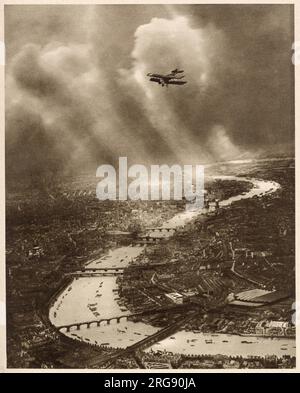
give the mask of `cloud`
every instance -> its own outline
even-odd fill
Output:
[[[76,6],[59,8],[50,5],[42,11],[36,7],[25,7],[22,15],[14,8],[6,7],[6,29],[8,61],[6,71],[6,144],[7,174],[29,174],[35,171],[40,174],[55,173],[93,167],[102,163],[116,163],[119,156],[127,156],[130,163],[202,163],[236,158],[268,151],[269,147],[293,146],[293,68],[290,60],[292,36],[290,6],[264,7],[174,6],[135,6]],[[168,73],[175,67],[184,68],[188,83],[183,86],[171,86],[165,88],[150,82],[146,76],[148,72]],[[30,20],[35,29],[28,29]]]
[[[99,72],[90,61],[89,48],[85,47],[71,46],[67,47],[59,44],[48,46],[42,48],[35,44],[29,44],[24,46],[12,62],[12,72],[8,89],[14,92],[7,98],[7,134],[8,146],[10,146],[10,139],[15,141],[14,149],[21,150],[24,145],[33,153],[39,149],[52,151],[55,157],[58,154],[69,167],[80,162],[86,162],[97,153],[105,159],[109,158],[110,151],[104,142],[106,135],[101,135],[101,129],[96,129],[96,125],[100,120],[95,109],[96,101],[103,108],[99,112],[105,111],[105,102],[99,99],[101,95],[101,88],[94,83],[99,79]],[[39,130],[38,134],[45,137],[43,147],[33,143],[28,145],[26,141],[31,139],[31,129],[32,121]],[[37,165],[48,170],[47,156],[41,155],[29,154],[27,162],[22,162],[22,168],[31,165],[30,160],[38,160]],[[18,118],[18,127],[14,126],[14,118]],[[54,143],[47,146],[47,141],[49,137]],[[18,115],[22,108],[22,118]],[[11,154],[9,147],[6,156]],[[14,98],[19,96],[19,100]],[[62,163],[58,161],[58,165]]]
[[[128,70],[120,70],[121,80],[134,97],[138,97],[153,126],[172,149],[179,162],[206,160],[210,159],[216,150],[215,146],[223,143],[223,137],[219,141],[218,133],[211,139],[211,131],[217,123],[218,101],[218,88],[220,81],[221,68],[226,69],[228,60],[224,51],[226,44],[223,34],[211,24],[203,28],[192,28],[187,17],[175,16],[171,19],[153,18],[148,24],[140,26],[135,32],[135,45],[131,54],[133,61],[132,67]],[[188,84],[183,86],[170,86],[164,89],[157,85],[149,82],[145,75],[149,72],[169,73],[174,67],[184,68]],[[219,61],[219,57],[223,59],[222,65]],[[223,135],[226,131],[223,126]],[[237,154],[238,149],[234,149]]]

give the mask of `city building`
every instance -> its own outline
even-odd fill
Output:
[[[176,292],[172,292],[174,293],[166,293],[165,296],[174,303],[177,304],[183,304],[183,295]]]

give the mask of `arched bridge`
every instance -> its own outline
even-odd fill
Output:
[[[69,324],[65,324],[60,326],[56,326],[57,329],[62,332],[70,332],[71,329],[74,328],[73,330],[80,330],[80,328],[85,326],[88,328],[95,326],[99,327],[101,324],[104,325],[109,324],[113,321],[115,321],[119,324],[122,319],[126,320],[130,317],[134,317],[143,316],[164,312],[177,312],[184,309],[185,311],[189,309],[195,309],[195,305],[191,304],[186,304],[184,305],[174,305],[167,307],[151,309],[138,313],[127,314],[113,317],[109,318],[105,318],[94,320],[80,322],[76,322]]]
[[[80,330],[81,327],[85,326],[88,328],[93,327],[91,326],[97,327],[95,326],[99,327],[102,323],[102,325],[110,324],[114,319],[119,324],[122,319],[127,320],[127,319],[130,315],[125,315],[121,316],[109,318],[104,319],[87,321],[69,324],[67,325],[63,325],[56,327],[62,332],[70,332],[72,328],[77,328],[72,330]]]
[[[164,240],[164,238],[160,236],[158,237],[147,235],[143,235],[145,236],[141,236],[139,240],[136,242],[149,242],[147,243],[153,242],[151,243],[158,242]]]
[[[167,232],[175,231],[178,229],[174,227],[160,227],[154,228],[156,227],[151,227],[149,228],[145,228],[149,231],[155,231],[162,232],[166,231]]]

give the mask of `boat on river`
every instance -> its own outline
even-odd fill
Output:
[[[211,339],[206,339],[205,342],[207,344],[212,344],[213,342],[213,340]]]
[[[101,317],[106,318],[115,315],[120,316],[120,309],[122,306],[122,311],[128,311],[121,299],[113,299],[118,296],[119,289],[117,288],[118,282],[116,278],[106,277],[104,282],[105,284],[101,290],[99,287],[96,297],[101,298],[102,294],[98,293],[103,291],[103,297],[105,295],[106,304],[103,305],[103,312],[101,309]],[[95,296],[95,286],[91,285],[91,289],[87,288],[91,293],[91,296],[88,300],[84,295],[85,300],[85,304],[80,304],[80,297],[81,291],[85,291],[85,282],[90,286],[90,282],[94,282],[96,280],[89,278],[85,278],[79,280],[73,287],[73,291],[68,293],[67,305],[72,304],[77,304],[82,307],[83,318],[85,318],[88,311],[86,308],[86,303],[90,300]],[[176,226],[183,226],[194,217],[199,213],[196,212],[191,214],[190,211],[186,217],[185,212],[183,212],[176,216],[170,220]],[[228,199],[222,202],[222,206],[227,206],[231,203],[235,201],[240,199],[249,198],[258,194],[254,187],[249,193],[244,194],[242,198],[240,196],[236,196]],[[89,332],[90,337],[93,332],[98,340],[99,346],[100,344],[99,335],[102,335],[102,339],[109,338],[112,331],[108,328],[104,329],[104,327],[101,332],[100,329],[91,329]],[[126,331],[126,334],[120,332],[125,347],[127,343],[129,337],[132,336],[132,331],[134,331],[134,326],[130,320],[128,326],[124,327],[124,331]],[[66,325],[69,321],[66,319],[68,318],[67,313],[63,311],[58,312],[57,317],[53,322],[57,325],[65,323]],[[176,343],[174,342],[171,344],[176,344],[175,347],[177,348],[182,345],[184,347],[184,350],[188,350],[185,342],[188,336],[184,336],[183,341],[184,341],[183,345],[181,344],[180,331],[179,334],[178,339],[176,335]],[[215,344],[215,342],[210,338],[218,334],[208,334],[206,337],[205,344]],[[197,349],[199,345],[199,352],[203,353],[203,348],[201,348],[201,344],[204,344],[202,339],[198,338]],[[262,186],[259,191],[267,189],[266,181],[262,181]],[[86,329],[81,329],[80,335],[84,337],[87,334]],[[158,342],[155,346],[165,347],[165,343]],[[233,334],[233,344],[237,339],[239,343],[241,338],[237,338]],[[259,184],[260,180],[253,180],[253,185]],[[112,253],[116,253],[118,258],[119,249],[117,249],[112,251]],[[193,333],[201,333],[201,330],[193,329]],[[68,291],[65,290],[62,297],[58,300],[62,300]],[[143,322],[138,322],[145,325],[145,330],[148,325]],[[247,352],[246,344],[243,349],[244,352]],[[108,341],[107,343],[103,343],[100,345],[110,345]],[[224,176],[225,180],[230,178],[230,176]],[[152,330],[149,325],[149,331],[152,335]],[[223,346],[226,352],[228,346]],[[99,307],[101,304],[101,308],[103,302],[99,302]],[[238,179],[239,181],[243,180],[243,177]],[[125,269],[127,265],[127,261],[124,265]],[[49,317],[53,320],[53,314]],[[131,339],[128,341],[136,341],[137,337],[135,340]],[[194,342],[191,338],[189,342]],[[170,339],[175,340],[174,336]],[[71,334],[66,332],[67,336]],[[227,340],[223,340],[223,342],[228,342]],[[137,257],[134,255],[133,260]],[[144,247],[140,247],[141,251]],[[111,263],[109,267],[112,267],[112,263]],[[72,292],[76,292],[77,296]],[[106,259],[111,258],[107,256]],[[111,302],[113,304],[107,304]],[[219,340],[221,335],[219,334]],[[250,349],[252,352],[252,346]],[[193,352],[196,352],[195,348]],[[78,310],[79,315],[80,310]],[[101,288],[102,282],[100,286]],[[97,301],[98,299],[94,299]],[[93,341],[94,343],[94,336]],[[179,350],[183,351],[182,349]]]

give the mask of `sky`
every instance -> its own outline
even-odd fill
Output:
[[[283,154],[294,155],[294,69],[291,61],[293,37],[293,7],[288,5],[82,5],[20,6],[5,6],[6,84],[6,177],[50,176],[85,169],[96,170],[97,165],[116,162],[120,156],[126,156],[131,164],[203,164],[209,162]],[[184,69],[187,85],[164,88],[145,77],[148,72],[169,73],[174,68]]]

